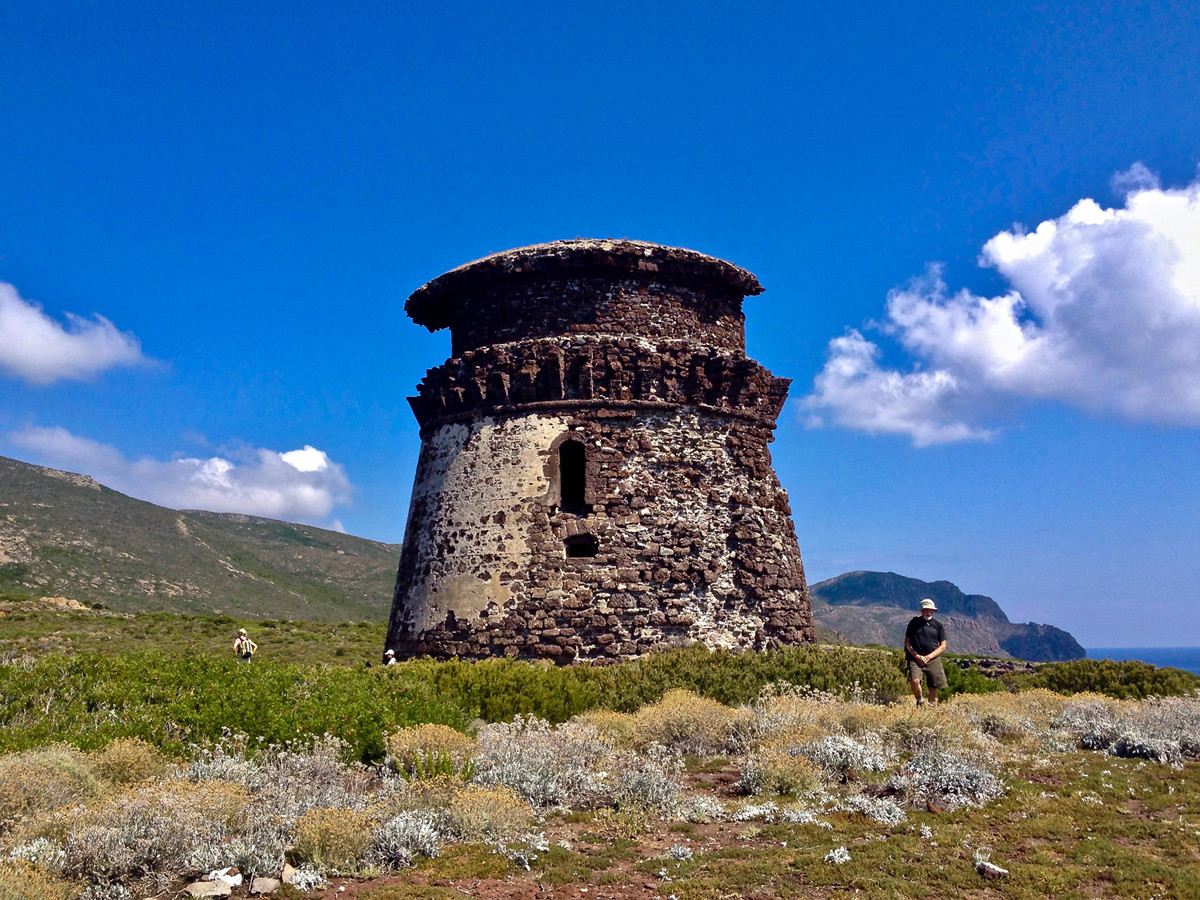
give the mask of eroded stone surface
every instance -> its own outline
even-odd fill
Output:
[[[423,440],[389,628],[388,645],[404,655],[546,658],[559,662],[636,656],[673,642],[699,641],[715,647],[760,648],[815,640],[807,589],[787,498],[773,471],[768,446],[789,385],[745,356],[741,296],[762,290],[753,276],[725,262],[688,251],[634,242],[569,241],[512,251],[456,269],[414,293],[406,309],[423,325],[451,328],[455,356],[428,373],[410,402],[421,426]],[[564,498],[562,447],[568,441],[582,454],[582,493],[571,503]]]

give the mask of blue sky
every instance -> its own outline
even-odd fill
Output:
[[[794,383],[773,447],[811,582],[854,569],[889,570],[994,596],[1015,620],[1055,623],[1089,645],[1200,645],[1200,177],[1200,19],[1186,3],[667,4],[73,3],[14,1],[0,11],[0,455],[92,474],[113,488],[169,506],[232,509],[335,527],[378,540],[400,541],[420,439],[405,399],[450,345],[404,318],[405,296],[442,271],[492,252],[565,237],[627,237],[692,248],[749,268],[767,290],[746,303],[749,354]]]

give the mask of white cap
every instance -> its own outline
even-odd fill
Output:
[[[389,656],[393,656],[395,655],[394,650],[390,649],[388,649],[385,654],[385,655]]]
[[[923,610],[927,609],[936,611],[937,607],[932,599],[927,598],[922,600],[919,607]]]

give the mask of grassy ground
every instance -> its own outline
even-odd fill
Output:
[[[0,606],[0,732],[0,898],[73,898],[100,872],[135,889],[135,896],[167,896],[228,853],[277,858],[326,875],[326,886],[298,896],[387,900],[404,897],[751,898],[828,897],[1195,898],[1200,885],[1200,699],[1118,701],[1095,695],[1067,697],[1044,690],[956,695],[937,709],[911,707],[889,653],[840,649],[734,656],[687,650],[594,672],[501,661],[363,668],[382,646],[382,624],[246,623],[263,650],[251,666],[235,664],[227,648],[241,622],[225,618],[149,615],[134,618],[10,603]],[[460,772],[460,778],[431,788],[399,779],[390,766],[404,757],[403,727],[437,720],[461,729],[485,710],[495,723],[529,711],[566,724],[522,729],[477,723],[478,739],[455,738],[474,761],[471,770],[425,746],[424,771]],[[363,862],[391,816],[423,809],[442,836],[441,854],[416,853],[410,866],[391,871]],[[1141,669],[1103,669],[1101,683],[1125,693]],[[933,749],[958,755],[925,767],[934,788],[920,788],[917,763]],[[813,748],[828,737],[851,756],[834,765]],[[975,801],[946,800],[951,783],[981,792]],[[999,880],[984,879],[976,864],[985,858],[1008,873]],[[686,768],[676,775],[657,747],[686,755]],[[356,760],[380,760],[388,734],[388,766],[363,768]],[[779,680],[820,690],[761,690]],[[47,863],[47,849],[65,854],[65,870]],[[310,734],[337,738],[305,749]],[[1057,671],[1090,678],[1087,667]],[[673,779],[674,800],[658,796]],[[860,693],[876,679],[885,689]]]
[[[1080,752],[1012,774],[1010,795],[982,809],[968,808],[951,813],[914,812],[898,827],[882,826],[859,816],[839,812],[825,818],[833,827],[777,823],[663,824],[658,831],[631,839],[614,836],[586,822],[554,823],[545,832],[552,841],[565,841],[569,848],[552,845],[524,874],[498,858],[489,847],[465,845],[385,883],[336,880],[324,895],[380,900],[405,897],[522,896],[524,887],[575,897],[674,897],[684,900],[737,897],[778,898],[852,897],[893,898],[973,897],[1079,900],[1098,897],[1189,898],[1200,896],[1200,767],[1193,763],[1166,775],[1151,763]],[[981,851],[1010,874],[999,881],[986,880],[975,868],[975,854]],[[849,860],[838,864],[824,858],[838,847],[845,847]],[[692,851],[688,861],[671,858],[672,846]]]
[[[69,821],[90,823],[89,838],[108,848],[130,839],[131,849],[159,843],[158,856],[169,856],[168,841],[193,841],[143,811],[134,839],[122,837],[129,826],[117,820],[136,794],[183,798],[179,815],[213,801],[204,784],[220,786],[217,798],[229,823],[220,840],[228,842],[241,804],[259,819],[272,810],[291,809],[292,863],[325,871],[326,883],[305,894],[288,887],[281,896],[389,900],[416,897],[530,898],[545,895],[602,900],[622,898],[909,898],[1193,898],[1200,895],[1200,762],[1159,762],[1085,750],[1051,739],[1040,728],[1009,735],[985,749],[1004,774],[1004,793],[990,800],[950,808],[897,795],[900,819],[884,823],[872,813],[841,808],[856,797],[875,796],[888,771],[830,773],[800,793],[747,795],[739,786],[748,758],[744,753],[692,755],[676,780],[683,790],[672,811],[637,817],[608,802],[582,804],[577,797],[533,808],[508,800],[526,824],[483,841],[454,839],[453,828],[476,827],[490,815],[484,793],[456,805],[455,792],[469,789],[461,783],[378,781],[316,755],[297,784],[278,777],[258,790],[254,767],[236,752],[165,781],[161,762],[98,750],[67,765],[63,751],[0,757],[0,812],[10,817],[0,828],[0,851],[18,853],[36,835],[48,835],[71,848],[63,820],[44,807],[12,818],[14,796],[29,799],[30,764],[39,761],[59,778],[56,800],[45,787],[30,803],[82,804]],[[943,710],[882,712],[858,703],[824,700],[832,715],[811,736],[832,722],[871,721],[870,729],[913,747],[914,728],[977,742],[962,724],[1012,712],[1012,705],[986,697],[972,711],[952,702]],[[359,871],[355,861],[378,824],[400,808],[431,809],[445,842],[437,856],[419,855],[399,872]],[[78,895],[83,873],[51,873],[12,861],[0,864],[0,895],[7,900]],[[137,896],[174,896],[185,877],[178,861],[156,880],[130,879]],[[296,791],[331,816],[317,823],[286,795]],[[985,879],[976,865],[985,858],[1008,873],[998,880]],[[780,711],[768,703],[755,710],[760,726],[768,729]],[[642,712],[639,727],[661,725],[662,709]],[[685,705],[666,715],[682,736]],[[784,822],[786,811],[814,812],[807,822]],[[563,753],[569,756],[578,733],[563,731]],[[1145,709],[1127,701],[1120,709],[1135,716]],[[75,855],[94,861],[95,851],[75,848]],[[438,816],[456,808],[457,826]],[[900,751],[887,770],[904,770]],[[68,771],[75,780],[70,791],[61,785]],[[490,752],[481,740],[477,757],[485,760]],[[159,781],[138,781],[152,772]]]
[[[379,662],[386,637],[386,622],[328,623],[238,619],[226,616],[198,616],[158,613],[128,615],[102,610],[61,608],[36,602],[0,598],[0,658],[28,654],[99,652],[119,654],[139,650],[158,650],[172,654],[182,653],[232,657],[232,643],[238,629],[245,627],[259,646],[261,659],[308,665],[359,665]]]

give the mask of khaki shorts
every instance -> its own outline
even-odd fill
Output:
[[[926,677],[928,685],[941,691],[947,687],[947,680],[940,656],[929,662],[924,668],[915,659],[907,658],[909,681],[920,681],[923,673]]]

